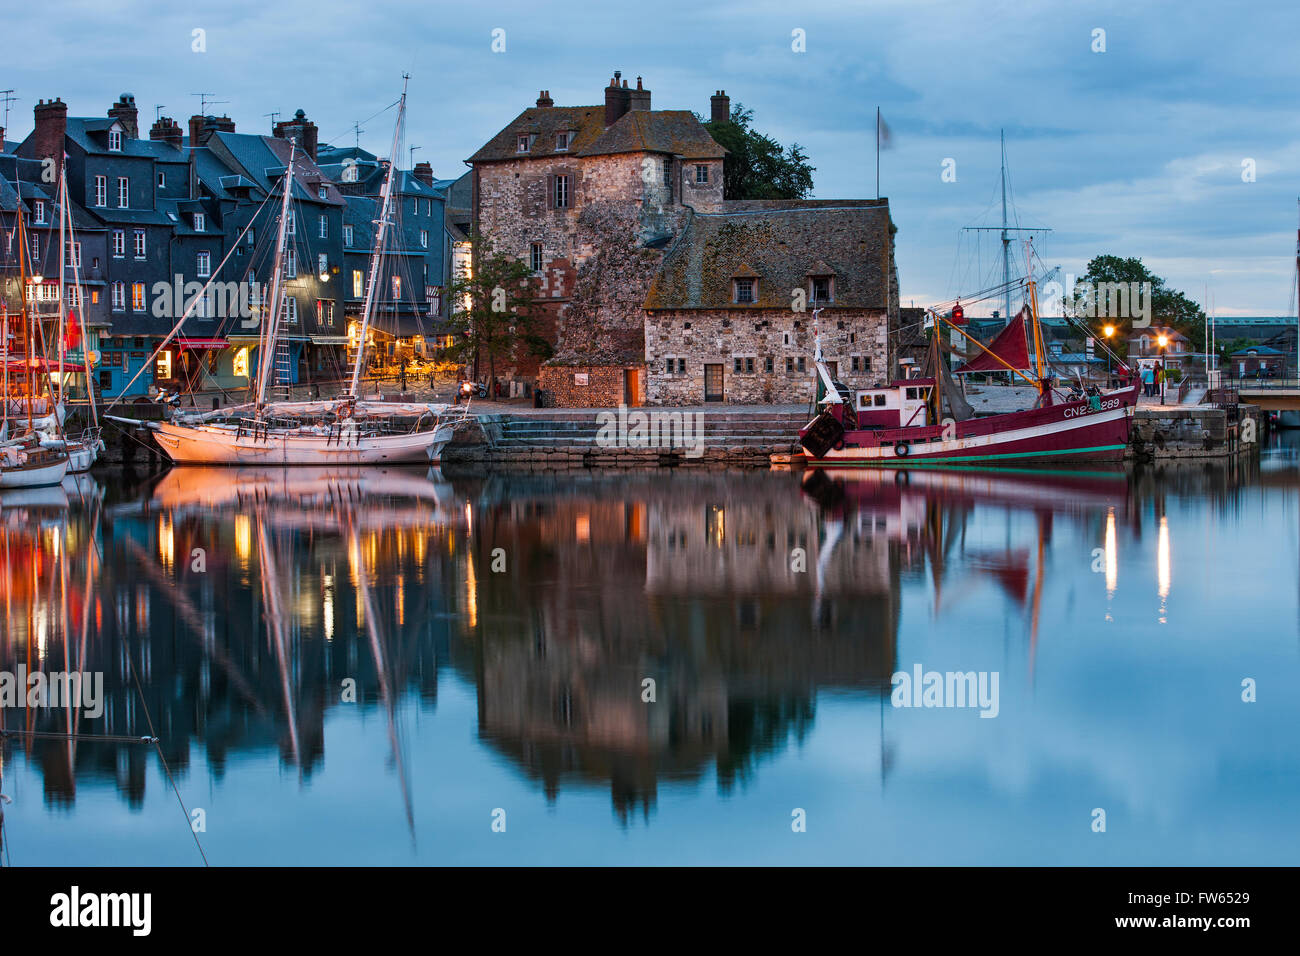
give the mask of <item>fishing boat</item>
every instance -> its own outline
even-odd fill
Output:
[[[1031,275],[1026,281],[1026,305],[989,347],[975,340],[960,327],[962,311],[957,305],[948,316],[932,309],[934,328],[927,368],[931,374],[893,381],[884,386],[853,390],[834,380],[822,358],[819,336],[816,341],[815,365],[821,412],[798,433],[810,466],[848,468],[1023,463],[1122,461],[1128,443],[1131,417],[1137,403],[1138,387],[1124,362],[1119,364],[1131,384],[1107,391],[1081,384],[1058,388],[1046,357],[1037,312],[1035,285]],[[1032,408],[976,418],[957,387],[939,348],[940,328],[949,326],[985,353],[957,372],[991,370],[1011,372],[1035,387],[1039,396]],[[1033,342],[1032,378],[1027,372],[1030,334]],[[946,403],[951,415],[941,414]]]
[[[468,418],[469,408],[437,403],[390,402],[360,396],[361,377],[366,365],[370,326],[374,315],[386,243],[395,213],[392,199],[406,104],[405,84],[398,106],[392,156],[384,181],[349,389],[337,399],[328,401],[267,401],[267,390],[276,372],[275,362],[284,314],[283,301],[287,293],[284,280],[297,146],[291,142],[287,168],[281,183],[282,198],[269,304],[259,332],[259,360],[250,403],[201,413],[171,408],[169,420],[149,423],[107,415],[112,421],[150,428],[161,450],[174,462],[184,464],[235,465],[366,465],[440,461],[441,450],[451,441],[456,424]],[[160,352],[176,336],[194,309],[193,303],[158,348]]]

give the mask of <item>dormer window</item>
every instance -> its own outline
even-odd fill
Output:
[[[530,143],[530,137],[526,135],[519,135],[517,138],[517,153],[525,153],[529,151]]]
[[[327,188],[323,185],[318,187],[318,198],[322,200],[327,199]]]
[[[34,222],[37,224],[42,224],[46,222],[46,206],[44,201],[38,200],[34,202],[33,208]]]
[[[110,129],[108,136],[108,146],[110,151],[118,152],[122,150],[123,141],[122,132],[117,129]]]
[[[828,276],[810,276],[810,296],[814,304],[821,304],[833,302],[833,277]]]
[[[348,161],[344,167],[342,177],[342,182],[357,182],[359,178],[358,168],[355,161]]]
[[[193,227],[196,232],[202,232],[205,228],[205,214],[201,212],[197,212],[193,214]]]
[[[567,151],[574,135],[573,131],[562,131],[557,134],[555,147],[556,151]]]
[[[733,279],[734,293],[733,301],[737,304],[754,304],[756,300],[756,279],[752,277],[738,277]]]

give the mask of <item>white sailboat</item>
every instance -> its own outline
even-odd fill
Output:
[[[27,412],[27,430],[16,437],[10,437],[10,420],[9,373],[10,369],[9,318],[6,311],[0,336],[3,340],[3,422],[0,426],[0,489],[44,487],[61,483],[68,471],[69,457],[65,449],[43,447],[33,412],[36,400],[33,370],[35,337],[32,331],[32,314],[28,306],[28,243],[22,211],[22,204],[20,200],[17,205],[16,237],[19,259],[21,313],[25,342],[23,365],[26,379],[25,407]],[[60,419],[56,409],[51,417],[57,425]]]
[[[252,403],[204,413],[172,411],[169,421],[145,423],[171,461],[188,464],[321,465],[388,464],[440,460],[441,451],[452,438],[455,425],[468,417],[468,409],[446,404],[399,402],[363,399],[358,391],[366,360],[366,346],[381,281],[384,248],[392,222],[394,181],[406,102],[405,84],[399,103],[392,153],[383,187],[349,392],[331,401],[267,402],[266,392],[275,372],[275,360],[284,312],[284,266],[297,145],[291,142],[288,166],[282,184],[282,202],[268,311],[264,313],[259,336],[259,358]],[[158,348],[175,336],[191,310]]]

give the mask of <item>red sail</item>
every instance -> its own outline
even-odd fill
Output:
[[[1007,366],[1017,370],[1024,370],[1030,367],[1025,321],[1025,313],[1023,309],[1008,324],[987,347],[1007,364],[1003,365],[987,352],[981,351],[970,361],[954,371],[955,374],[1007,371]]]

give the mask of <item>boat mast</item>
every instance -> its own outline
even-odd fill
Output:
[[[1005,297],[1005,318],[1009,323],[1011,315],[1010,258],[1007,213],[1005,131],[1000,129],[1001,177],[1001,215],[1002,221],[1001,234]]]
[[[34,389],[31,371],[32,357],[31,353],[34,340],[30,332],[27,296],[29,252],[25,223],[23,218],[21,196],[16,205],[17,219],[17,232],[19,248],[21,319],[25,344],[24,352],[26,369],[27,389],[26,401],[29,432],[34,431],[32,411]]]
[[[392,147],[389,154],[389,165],[381,196],[381,205],[372,252],[357,348],[348,398],[355,400],[358,395],[360,377],[365,366],[367,335],[373,316],[376,290],[379,280],[379,268],[382,262],[384,243],[386,239],[394,180],[398,162],[400,139],[402,130],[409,74],[403,74],[403,91],[400,97]]]
[[[63,394],[65,379],[64,371],[65,325],[66,310],[65,291],[65,270],[69,250],[65,225],[65,217],[66,205],[65,196],[66,158],[60,163],[59,186],[57,193],[60,212],[59,219],[59,259],[58,320],[59,393],[58,402],[54,410],[56,423],[58,419],[58,406],[63,405]],[[53,400],[53,388],[50,396]]]
[[[274,354],[282,305],[284,257],[287,235],[288,218],[291,213],[291,200],[296,149],[296,142],[291,141],[288,165],[282,186],[283,195],[275,258],[273,266],[272,285],[270,300],[271,310],[268,324],[266,311],[263,311],[257,388],[255,407],[258,412],[262,409],[268,380],[274,367]]]

